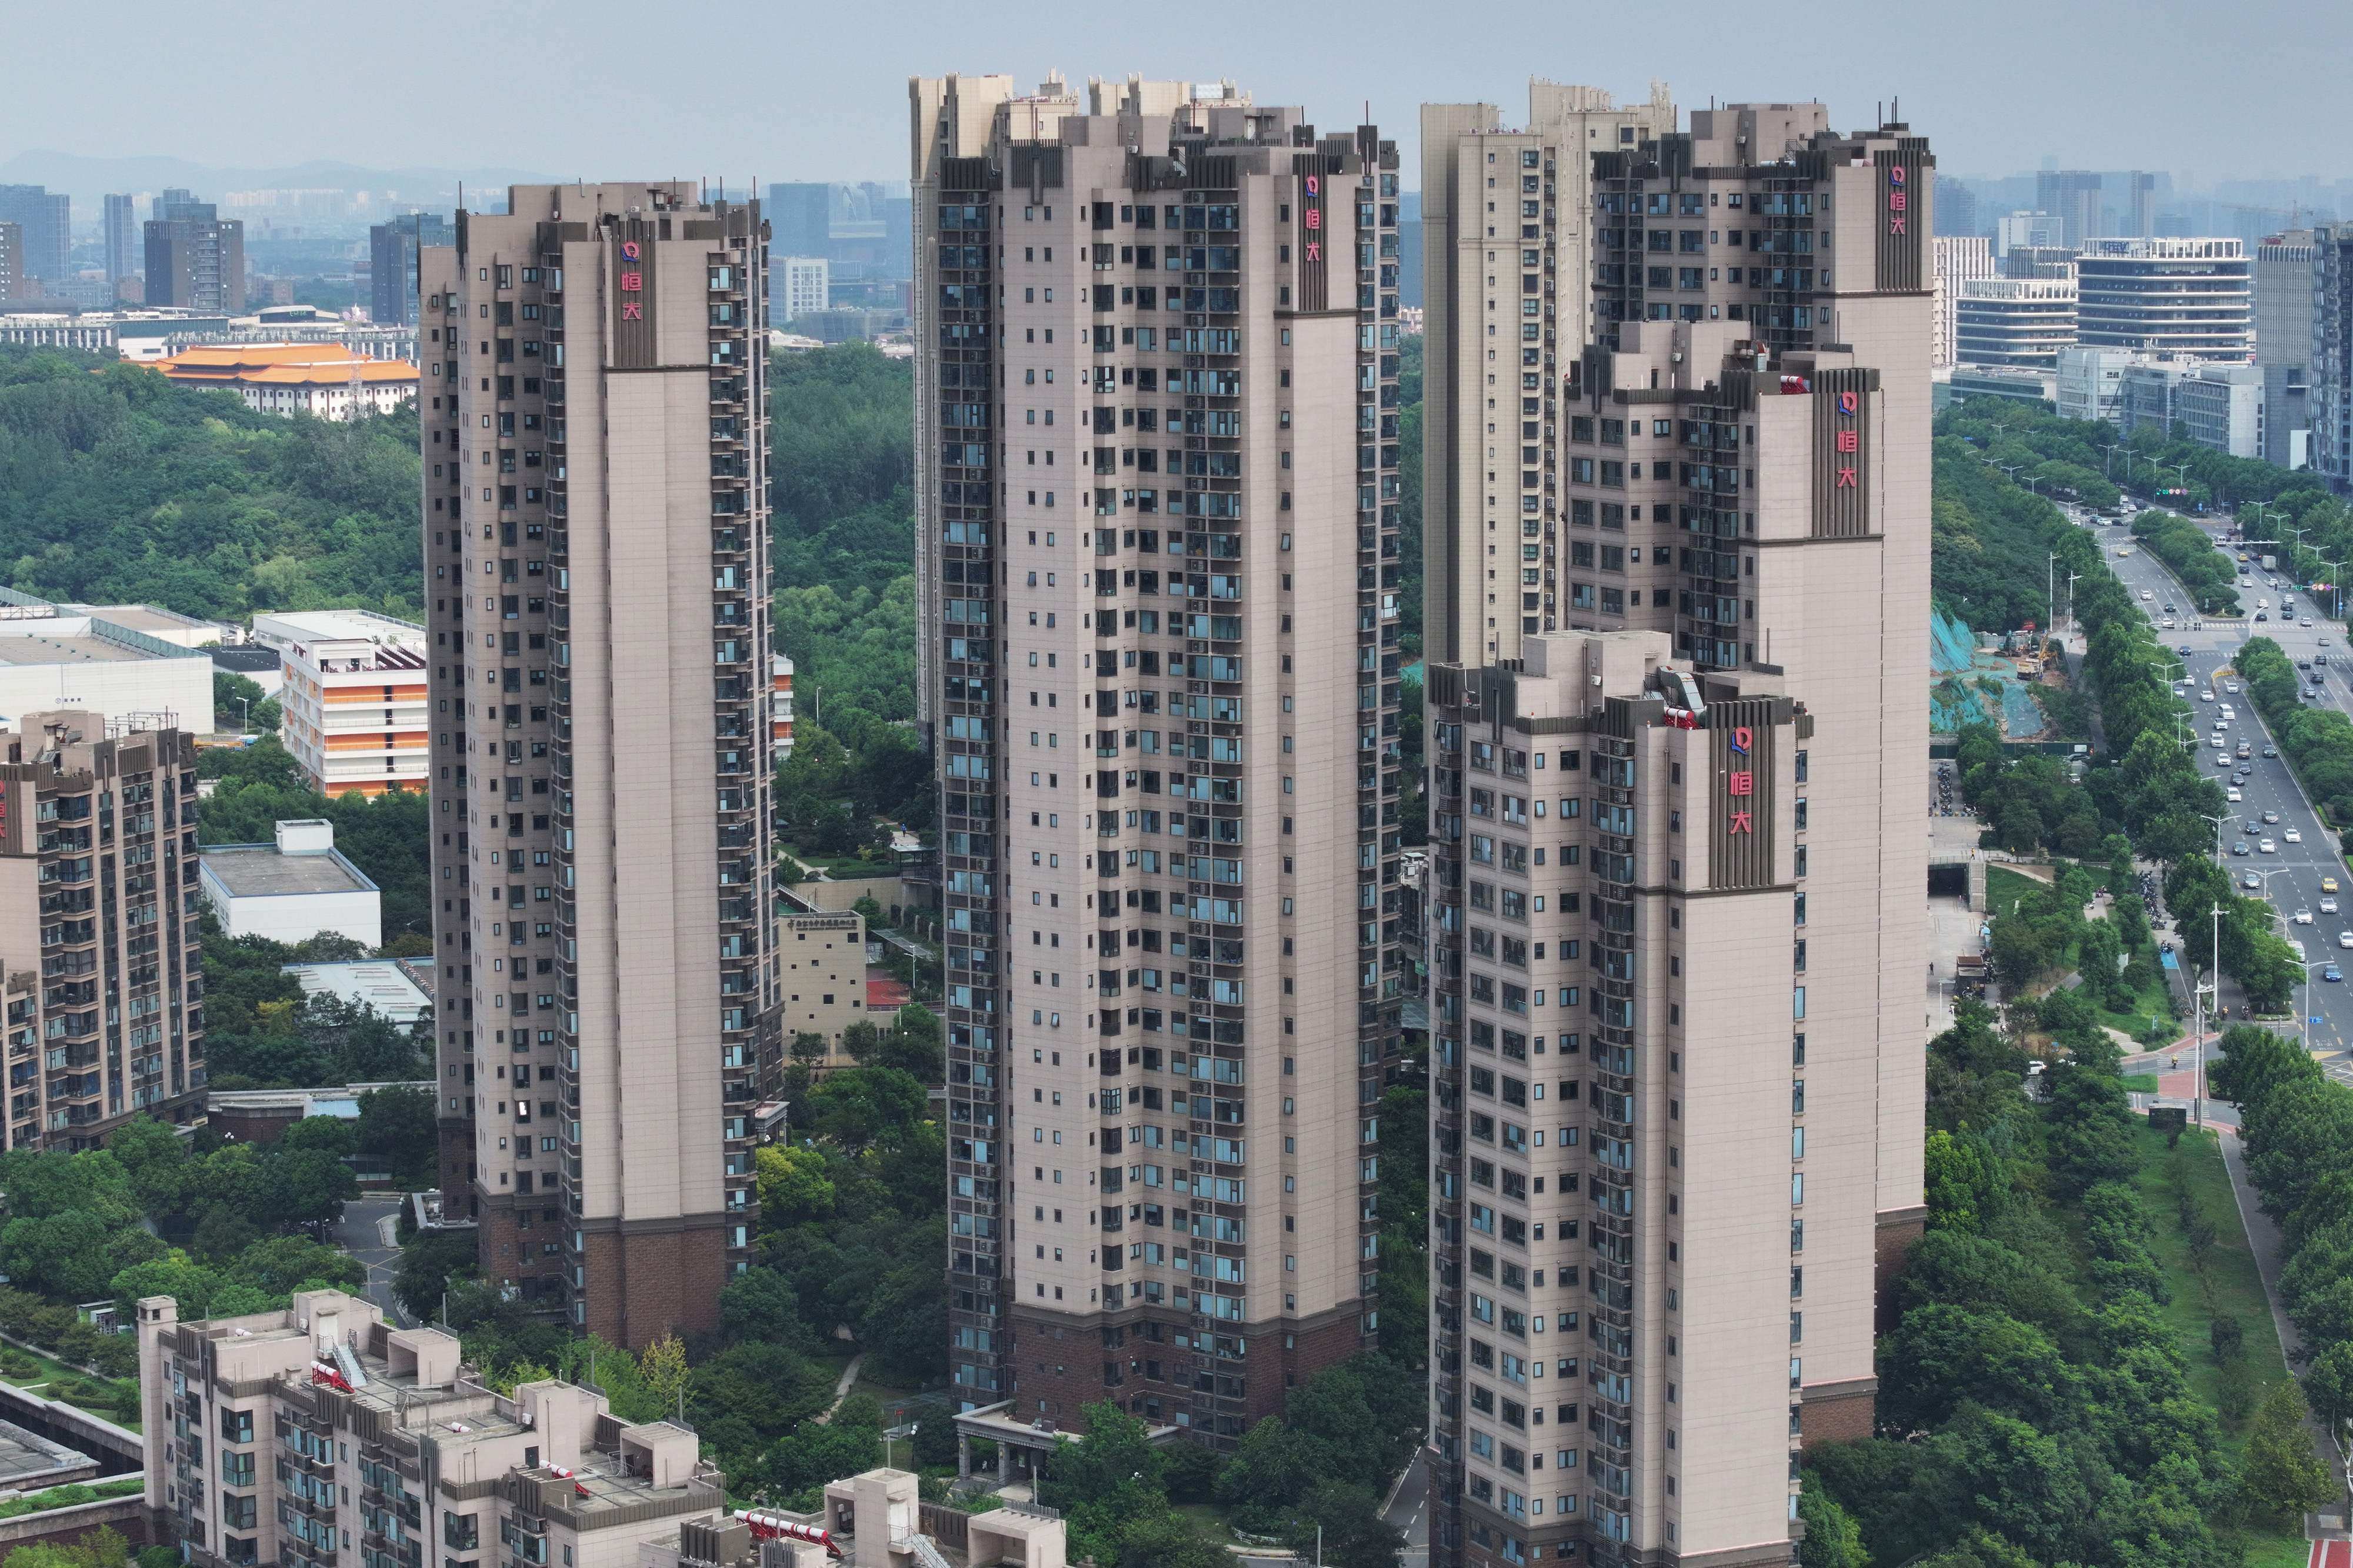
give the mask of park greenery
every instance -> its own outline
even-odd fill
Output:
[[[1808,1448],[1808,1533],[1799,1562],[1826,1568],[1911,1563],[1924,1568],[2022,1568],[2028,1564],[2220,1564],[2234,1562],[2250,1539],[2299,1531],[2312,1462],[2277,1419],[2295,1394],[2284,1383],[2233,1416],[2219,1414],[2192,1386],[2193,1355],[2226,1357],[2237,1338],[2220,1325],[2191,1344],[2160,1313],[2173,1289],[2152,1252],[2153,1219],[2130,1184],[2148,1133],[2129,1110],[2115,1049],[2084,998],[2059,993],[2042,1005],[2059,1048],[2041,1101],[2024,1094],[2025,1054],[1986,1008],[1966,1001],[1930,1048],[1926,1235],[1913,1247],[1892,1302],[1896,1321],[1880,1342],[1877,1433],[1867,1440]],[[2242,1428],[2236,1451],[2225,1423]]]
[[[2248,1177],[2261,1194],[2263,1210],[2280,1223],[2284,1250],[2278,1290],[2303,1342],[2310,1406],[2333,1438],[2341,1467],[2353,1478],[2353,1087],[2330,1079],[2296,1040],[2243,1026],[2225,1033],[2221,1061],[2212,1075],[2213,1093],[2239,1106]],[[2302,1485],[2315,1502],[2337,1496],[2337,1487],[2305,1462],[2305,1446],[2285,1440],[2269,1458],[2285,1488]],[[2283,1399],[2282,1417],[2299,1414]]]
[[[0,346],[0,558],[11,586],[56,600],[100,604],[150,603],[197,616],[238,620],[255,612],[358,607],[414,618],[419,605],[417,418],[413,410],[344,423],[284,418],[248,409],[234,393],[190,388],[110,355]]]

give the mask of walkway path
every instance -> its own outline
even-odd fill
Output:
[[[831,1401],[824,1412],[813,1418],[819,1424],[827,1424],[846,1399],[857,1377],[864,1358],[864,1352],[860,1352],[852,1357],[839,1378]]]

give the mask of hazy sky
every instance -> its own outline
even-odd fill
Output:
[[[169,153],[216,165],[273,165],[324,157],[374,166],[524,167],[568,177],[903,178],[907,75],[1003,70],[1030,86],[1042,72],[1238,79],[1262,101],[1302,103],[1326,128],[1354,122],[1365,105],[1404,142],[1413,185],[1412,127],[1421,100],[1491,100],[1516,120],[1530,73],[1638,96],[1659,75],[1685,107],[1718,98],[1825,99],[1841,128],[1865,123],[1878,100],[1900,94],[1905,119],[1933,138],[1947,172],[1982,176],[2031,170],[2051,153],[2069,166],[2166,168],[2190,184],[2234,175],[2353,174],[2353,140],[2343,133],[2353,14],[2346,0],[1973,0],[1965,4],[1797,5],[1781,16],[1767,0],[1598,5],[1490,0],[1149,4],[799,0],[723,6],[677,0],[386,0],[301,7],[256,0],[111,0],[92,11],[57,4],[16,6],[0,61],[0,161],[34,147],[100,157]]]

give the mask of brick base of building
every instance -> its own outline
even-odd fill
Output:
[[[1025,1421],[1046,1420],[1063,1431],[1082,1431],[1084,1406],[1107,1399],[1131,1410],[1140,1399],[1158,1397],[1166,1421],[1176,1410],[1191,1408],[1190,1392],[1166,1377],[1155,1383],[1145,1375],[1141,1363],[1157,1360],[1166,1374],[1190,1356],[1173,1343],[1173,1334],[1190,1324],[1187,1314],[1133,1308],[1112,1313],[1059,1314],[1015,1306],[1008,1314],[1008,1384],[1015,1415]],[[1241,1324],[1232,1331],[1247,1344],[1243,1359],[1230,1364],[1244,1380],[1240,1415],[1246,1425],[1281,1412],[1290,1389],[1366,1347],[1357,1329],[1363,1304],[1351,1301],[1312,1319]],[[1169,1337],[1153,1344],[1136,1332],[1144,1323],[1157,1321]],[[1115,1326],[1128,1330],[1121,1347],[1106,1349],[1103,1331]],[[1119,1383],[1106,1382],[1105,1363],[1113,1363]]]
[[[567,1264],[561,1247],[565,1233],[556,1194],[527,1197],[478,1192],[473,1195],[478,1224],[478,1263],[484,1279],[516,1283],[534,1306],[560,1306]]]
[[[665,1226],[586,1232],[586,1314],[577,1328],[637,1352],[673,1332],[681,1335],[714,1331],[718,1325],[718,1297],[727,1279],[725,1221],[717,1215],[693,1217]]]
[[[438,1146],[438,1171],[445,1219],[462,1220],[475,1218],[473,1188],[474,1149],[472,1123],[462,1119],[446,1118],[437,1122]]]
[[[1810,1385],[1803,1390],[1799,1414],[1801,1451],[1818,1444],[1855,1441],[1872,1436],[1875,1416],[1876,1378],[1864,1377],[1834,1384]]]
[[[1894,1327],[1893,1285],[1901,1275],[1910,1247],[1925,1234],[1926,1206],[1882,1212],[1877,1215],[1874,1237],[1874,1275],[1875,1331],[1883,1335]]]

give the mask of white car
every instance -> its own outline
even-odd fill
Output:
[[[2140,598],[2144,601],[2154,601],[2154,592],[2147,590],[2143,590],[2140,594]]]
[[[2214,694],[2210,690],[2201,689],[2199,694],[2200,701],[2211,702],[2215,700]]]
[[[2237,680],[2232,679],[2224,681],[2224,689],[2227,693],[2233,695],[2239,694],[2241,690],[2241,685]]]
[[[2338,912],[2339,907],[2337,899],[2333,896],[2324,896],[2318,904],[2319,912],[2326,914],[2335,914]]]
[[[2314,923],[2313,912],[2308,909],[2297,909],[2291,918],[2295,924],[2309,925]]]
[[[2242,795],[2241,789],[2234,787],[2226,789],[2226,795],[2228,802],[2234,804],[2240,803],[2242,799]]]
[[[2339,947],[2345,949],[2353,949],[2353,931],[2343,931],[2339,932],[2338,942]]]
[[[2210,737],[2210,744],[2213,749],[2223,750],[2227,744],[2226,739],[2223,735],[2217,733]]]
[[[2161,629],[2176,629],[2176,622],[2172,617],[2163,619],[2160,623]],[[2309,625],[2309,621],[2305,624]]]
[[[2257,847],[2259,853],[2267,854],[2274,854],[2277,852],[2277,843],[2270,837],[2265,837],[2259,840]]]
[[[2308,617],[2304,617],[2299,620],[2299,624],[2300,627],[2310,628],[2313,624],[2312,620]]]
[[[2302,840],[2300,830],[2293,826],[2283,830],[2282,837],[2284,842],[2294,844],[2300,844]]]

